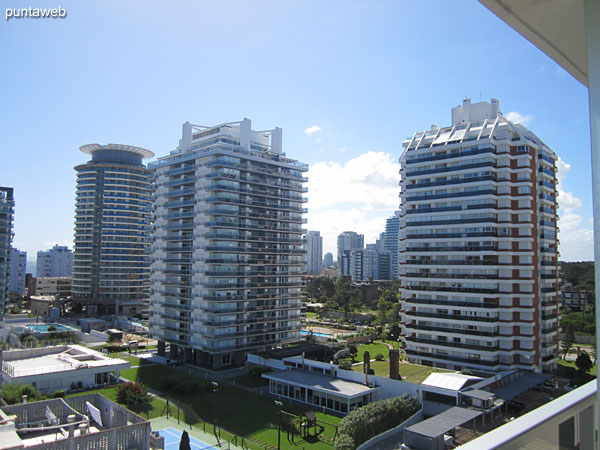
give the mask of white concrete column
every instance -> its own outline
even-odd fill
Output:
[[[597,286],[595,299],[596,311],[600,311],[600,262],[600,142],[600,3],[596,0],[584,0],[584,11],[586,31],[588,70],[588,84],[590,117],[592,176],[594,224],[595,281]],[[600,414],[598,414],[598,406],[600,402],[600,377],[597,381],[598,385],[596,406],[597,410],[596,417],[596,429],[600,430]],[[600,338],[600,314],[596,314],[596,348],[599,348]],[[600,439],[595,444],[600,450]]]

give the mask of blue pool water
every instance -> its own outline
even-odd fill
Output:
[[[72,329],[63,325],[59,324],[34,324],[32,325],[27,325],[27,328],[34,332],[41,333],[49,333],[48,328],[53,325],[56,327],[55,332],[70,331],[72,331]]]
[[[323,337],[330,338],[334,336],[332,334],[328,334],[317,332],[312,332],[312,335],[319,337]],[[300,334],[304,335],[308,335],[311,334],[310,332],[305,330],[301,330],[300,333]]]

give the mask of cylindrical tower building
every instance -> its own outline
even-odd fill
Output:
[[[85,306],[89,315],[121,314],[133,314],[147,307],[149,292],[149,244],[151,197],[151,173],[142,163],[143,159],[154,157],[154,153],[143,148],[118,144],[89,144],[79,147],[81,151],[92,156],[91,161],[75,167],[77,173],[73,277],[73,301],[78,309]]]

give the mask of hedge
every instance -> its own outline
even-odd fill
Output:
[[[370,403],[353,411],[342,419],[338,427],[338,436],[334,444],[335,450],[349,450],[349,443],[353,443],[355,448],[373,437],[394,427],[399,425],[418,411],[420,407],[419,403],[417,399],[404,394],[403,396],[378,401]]]

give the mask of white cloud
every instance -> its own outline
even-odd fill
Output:
[[[370,151],[350,160],[343,165],[335,162],[319,162],[309,167],[308,176],[308,229],[320,231],[324,238],[324,252],[330,251],[335,254],[337,235],[344,231],[354,231],[365,235],[365,243],[374,242],[380,232],[384,231],[386,219],[392,215],[399,205],[398,192],[399,171],[400,166],[391,155],[381,152]]]
[[[311,135],[316,132],[321,131],[321,129],[319,126],[315,125],[314,126],[304,129],[304,133],[308,135]]]
[[[559,223],[560,231],[558,236],[560,241],[559,250],[561,254],[560,259],[568,261],[590,261],[594,259],[593,251],[594,247],[593,236],[593,229],[589,226],[592,224],[584,224],[583,216],[574,212],[580,209],[583,205],[582,201],[571,192],[564,191],[560,186],[570,170],[571,165],[559,158],[557,162],[557,178],[559,183],[557,188],[558,194],[559,214],[560,218]]]
[[[505,114],[505,118],[510,121],[514,123],[525,125],[527,125],[533,120],[533,116],[529,115],[524,115],[520,113],[515,111],[512,111]]]

